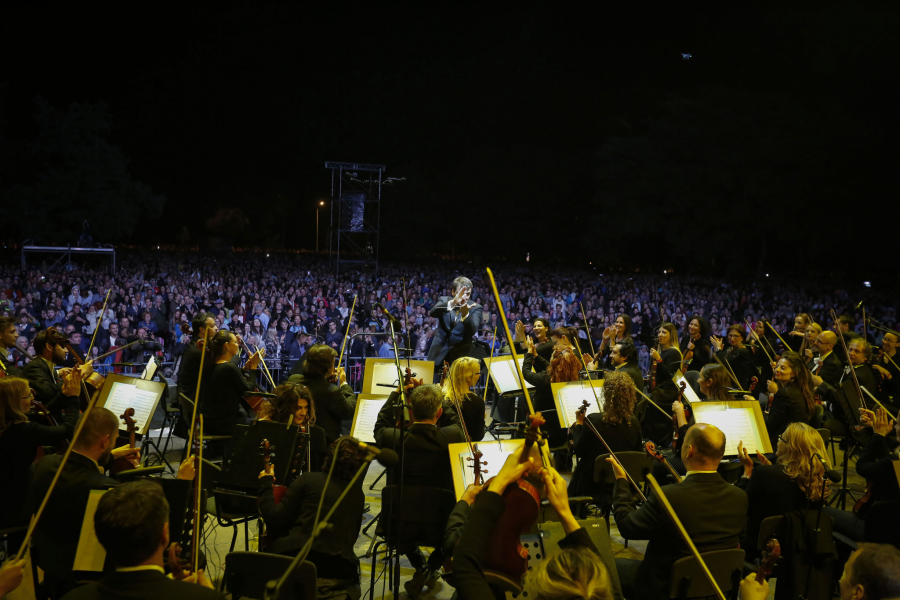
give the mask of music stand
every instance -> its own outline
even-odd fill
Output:
[[[119,417],[129,408],[133,408],[135,413],[133,418],[137,426],[136,437],[141,443],[143,463],[145,467],[149,465],[150,454],[143,452],[144,448],[149,444],[155,451],[155,455],[162,465],[163,462],[169,470],[174,473],[175,469],[167,460],[149,434],[150,425],[161,398],[166,390],[166,384],[130,376],[117,374],[106,375],[106,380],[96,405],[109,409]],[[119,425],[121,437],[128,434],[124,424],[120,419]]]

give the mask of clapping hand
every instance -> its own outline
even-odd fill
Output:
[[[875,415],[875,419],[873,427],[874,432],[879,435],[886,436],[890,433],[894,426],[894,421],[888,417],[887,411],[883,408],[878,408]]]
[[[535,346],[533,341],[531,337],[526,337],[524,342],[525,346],[526,352],[530,353],[534,356],[537,355]]]
[[[716,350],[720,351],[724,348],[724,343],[721,337],[711,336],[710,340],[712,344],[716,349]]]

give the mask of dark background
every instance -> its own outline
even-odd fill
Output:
[[[535,261],[737,275],[765,271],[827,275],[838,272],[896,280],[896,85],[898,7],[895,2],[825,2],[810,3],[652,3],[626,8],[600,3],[588,12],[558,3],[507,5],[352,6],[338,3],[226,5],[213,7],[46,4],[2,8],[3,71],[0,77],[0,188],[8,245],[27,238],[54,243],[74,241],[86,216],[96,242],[246,246],[309,250],[315,246],[315,205],[331,193],[326,160],[386,164],[386,175],[407,180],[383,190],[381,256],[387,260],[429,255]]]

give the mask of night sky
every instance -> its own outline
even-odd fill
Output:
[[[0,76],[0,190],[8,209],[16,204],[15,185],[27,185],[46,167],[27,150],[41,131],[33,116],[38,95],[64,113],[72,103],[106,102],[113,129],[106,138],[128,157],[130,175],[167,199],[159,217],[141,219],[139,243],[175,243],[184,225],[193,244],[203,245],[211,235],[206,222],[220,208],[239,208],[248,221],[230,242],[312,249],[315,243],[315,206],[331,192],[326,160],[386,164],[386,176],[406,177],[406,182],[383,189],[381,256],[402,259],[408,252],[518,258],[577,263],[589,259],[621,266],[674,263],[695,270],[728,270],[729,254],[739,244],[738,268],[756,268],[765,238],[764,264],[775,269],[820,268],[824,259],[846,267],[859,259],[834,258],[848,229],[878,235],[886,214],[896,223],[894,173],[897,164],[896,69],[899,10],[894,2],[763,3],[647,3],[630,9],[599,2],[589,13],[562,3],[350,7],[336,3],[187,6],[42,4],[3,9],[4,66]],[[703,244],[724,252],[710,262]]]

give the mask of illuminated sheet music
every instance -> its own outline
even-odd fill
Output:
[[[482,452],[482,463],[487,463],[482,467],[483,479],[486,481],[499,472],[508,456],[524,443],[524,439],[514,439],[483,442],[477,442],[478,449]],[[461,497],[467,486],[474,483],[474,473],[472,461],[466,460],[472,456],[466,443],[455,443],[449,445],[450,459],[452,464],[454,483],[457,499]]]
[[[383,407],[388,398],[387,394],[383,396],[376,395],[360,394],[357,399],[356,410],[351,428],[351,435],[361,441],[367,443],[376,443],[374,436],[374,427],[376,423],[378,414]]]
[[[673,378],[676,388],[680,388],[680,383],[683,381],[686,385],[684,394],[687,400],[692,403],[701,402],[700,398],[698,397],[696,393],[691,386],[684,377],[684,375],[679,371]]]
[[[497,357],[492,359],[488,357],[484,359],[489,369],[495,385],[501,394],[509,392],[513,392],[521,389],[517,371],[512,361],[512,357]],[[533,385],[525,381],[525,384],[528,389],[533,389]],[[520,366],[524,363],[524,359],[520,357],[519,362]]]
[[[114,381],[110,383],[112,387],[104,407],[111,411],[118,417],[123,414],[127,408],[134,408],[135,412],[133,417],[138,432],[145,435],[160,395],[157,391],[139,389],[134,385]],[[124,430],[124,424],[120,422],[120,428]]]
[[[365,361],[365,366],[362,393],[374,395],[389,395],[399,384],[396,363],[393,359],[369,357]],[[426,360],[413,360],[409,362],[409,367],[417,379],[421,379],[427,384],[432,382],[434,375],[434,363]],[[407,367],[407,362],[404,358],[401,362],[401,367],[404,372]],[[387,387],[377,384],[385,384]]]
[[[743,442],[743,446],[752,457],[759,451],[765,453],[766,447],[761,438],[754,412],[751,408],[724,408],[724,404],[716,403],[700,403],[693,405],[695,422],[711,424],[722,430],[726,437],[725,456],[737,456],[738,452],[737,448],[739,440]]]
[[[588,414],[602,411],[604,405],[603,386],[603,380],[591,380],[595,390],[592,391],[588,381],[560,383],[551,385],[562,427],[568,427],[576,423],[575,414],[585,400],[589,403]],[[601,407],[596,406],[598,399]],[[595,401],[594,391],[597,396]]]

